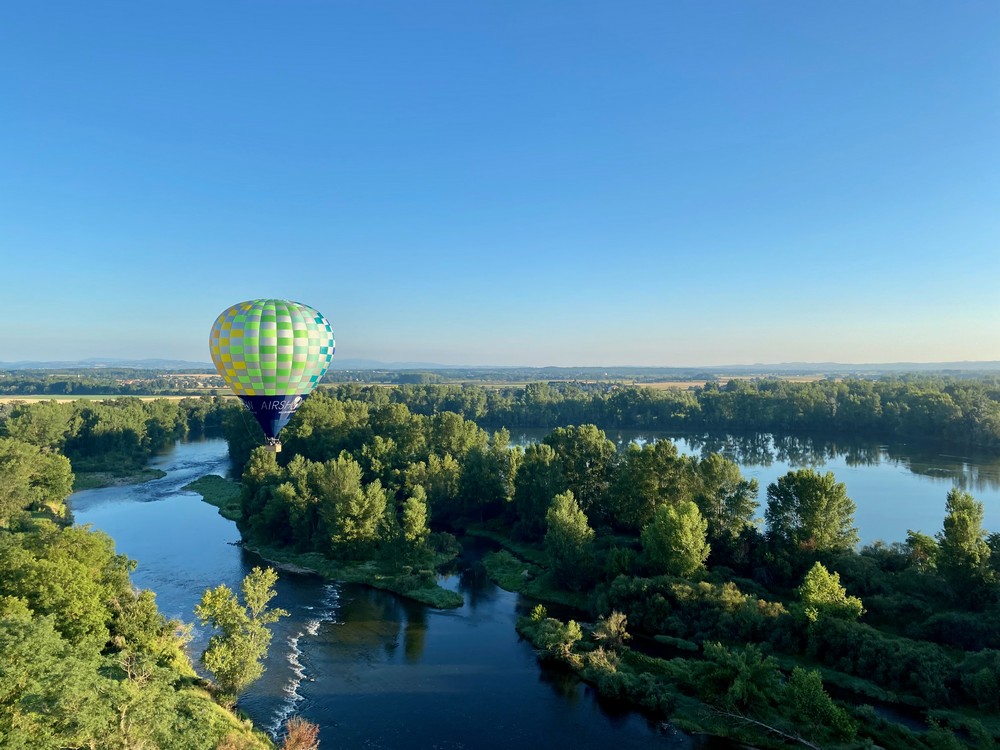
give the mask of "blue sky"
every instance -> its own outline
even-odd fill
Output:
[[[165,356],[208,362],[207,334],[216,315],[233,302],[260,297],[289,298],[310,304],[331,319],[340,357],[473,364],[677,366],[789,361],[889,361],[1000,360],[1000,2],[513,2],[341,2],[325,1],[114,3],[88,2],[7,3],[0,11],[0,300],[0,360]]]

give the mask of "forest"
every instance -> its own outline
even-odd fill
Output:
[[[1000,534],[983,528],[983,504],[959,488],[942,497],[942,527],[934,536],[911,531],[904,541],[859,546],[853,502],[832,473],[799,468],[766,488],[766,506],[758,508],[758,486],[722,455],[682,456],[668,439],[618,449],[602,431],[613,426],[664,427],[659,417],[681,406],[699,414],[716,398],[730,416],[756,413],[770,402],[772,419],[808,392],[818,415],[845,414],[874,430],[924,425],[924,436],[945,440],[958,424],[977,420],[983,435],[995,417],[996,395],[990,383],[893,383],[812,383],[779,396],[785,386],[749,383],[698,393],[537,384],[518,390],[433,386],[321,388],[308,399],[282,434],[282,453],[266,452],[256,423],[232,400],[217,398],[13,403],[0,410],[0,520],[3,651],[14,688],[0,698],[0,731],[15,732],[44,713],[33,701],[43,679],[52,703],[74,694],[84,676],[115,681],[116,695],[132,695],[127,669],[106,666],[148,653],[157,669],[167,669],[177,651],[174,630],[156,613],[151,594],[125,593],[128,565],[101,535],[67,526],[64,502],[76,471],[142,466],[153,452],[179,437],[222,430],[241,481],[234,511],[245,540],[313,559],[381,562],[419,587],[433,584],[433,567],[466,534],[487,537],[498,545],[483,563],[496,582],[543,602],[517,626],[543,657],[574,671],[603,694],[692,730],[730,736],[757,746],[929,748],[994,747],[1000,737]],[[176,721],[197,724],[180,685],[197,685],[179,670],[141,678],[168,694]],[[551,430],[528,448],[511,447],[508,428],[529,424]],[[35,665],[14,656],[25,642],[53,658]],[[77,663],[61,657],[73,650],[87,657],[74,673],[48,673]],[[81,733],[76,711],[51,730]],[[64,590],[83,568],[95,585]],[[572,606],[572,617],[550,617],[544,605]],[[920,731],[892,719],[896,713],[912,717],[926,726]],[[106,718],[124,704],[111,702],[97,714]],[[856,399],[874,412],[844,407]]]

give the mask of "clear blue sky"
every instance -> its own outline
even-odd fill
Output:
[[[276,0],[269,2],[74,2],[4,3],[0,20],[0,361],[118,356],[208,360],[207,334],[216,315],[233,302],[259,297],[289,298],[315,306],[333,323],[340,358],[431,361],[451,364],[684,365],[795,361],[885,362],[1000,359],[1000,2],[617,1],[371,2]]]

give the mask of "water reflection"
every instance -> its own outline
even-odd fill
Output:
[[[422,607],[415,607],[408,611],[404,631],[404,654],[407,662],[413,664],[418,663],[423,655],[426,643],[427,627],[427,609]]]
[[[623,452],[632,442],[640,445],[668,438],[676,443],[681,452],[702,457],[718,452],[745,468],[768,467],[777,464],[820,469],[834,463],[850,467],[899,467],[915,474],[931,478],[952,480],[954,485],[972,493],[1000,491],[1000,454],[972,448],[963,448],[956,450],[955,446],[937,443],[884,442],[846,437],[828,438],[816,436],[778,436],[767,433],[677,433],[617,430],[606,434]],[[522,429],[512,434],[511,444],[523,446],[542,440],[551,431],[546,429]]]
[[[985,505],[984,526],[987,530],[1000,530],[1000,454],[933,443],[886,443],[840,436],[833,438],[814,436],[779,436],[763,433],[660,433],[619,430],[607,435],[623,451],[632,443],[643,444],[659,440],[671,440],[682,454],[703,458],[712,453],[719,453],[736,462],[745,476],[758,481],[759,520],[763,521],[768,486],[789,471],[802,468],[833,472],[837,481],[845,483],[848,494],[858,507],[855,520],[860,532],[862,545],[877,541],[903,541],[909,528],[932,534],[942,529],[947,492],[953,487],[966,490]],[[525,446],[543,439],[551,431],[546,429],[524,430],[512,434],[512,444]]]
[[[850,467],[874,467],[884,464],[901,467],[913,473],[937,479],[950,479],[957,486],[973,493],[984,491],[991,492],[1000,490],[1000,455],[969,450],[958,456],[953,447],[930,443],[885,443],[844,438],[828,439],[812,436],[777,436],[761,433],[743,435],[729,434],[720,435],[690,434],[679,436],[663,434],[659,439],[672,439],[680,445],[688,448],[687,452],[704,457],[712,453],[720,453],[744,467],[768,467],[775,463],[817,468],[838,462]]]

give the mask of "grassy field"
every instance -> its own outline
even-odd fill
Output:
[[[8,395],[0,396],[0,403],[49,401],[70,402],[79,400],[88,401],[101,401],[122,398],[132,398],[144,401],[150,401],[159,399],[174,400],[180,400],[186,398],[192,398],[208,394],[204,392],[192,392],[184,395],[132,395],[110,394],[57,395],[48,394],[44,395]],[[227,398],[236,398],[231,394],[221,393],[217,395]]]

